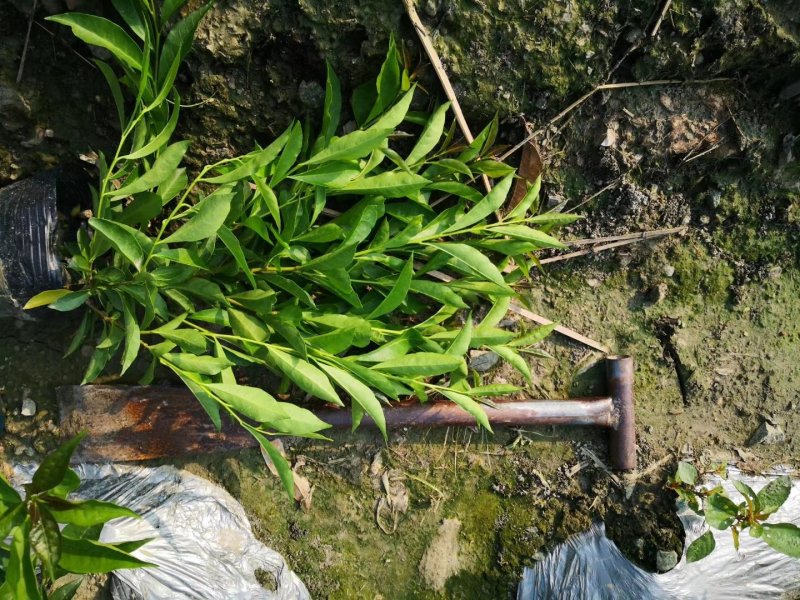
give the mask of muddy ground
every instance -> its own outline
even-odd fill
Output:
[[[387,446],[369,432],[336,436],[333,443],[290,442],[286,450],[315,489],[306,512],[285,498],[257,452],[195,458],[176,463],[224,486],[243,504],[260,539],[283,554],[317,598],[511,598],[522,567],[541,558],[551,547],[600,519],[626,556],[652,571],[658,550],[681,552],[683,537],[663,483],[678,458],[685,457],[708,469],[724,461],[749,471],[798,462],[800,383],[800,182],[798,163],[800,152],[800,12],[793,1],[673,1],[654,34],[663,3],[433,0],[419,5],[474,129],[497,109],[506,141],[521,139],[524,121],[545,130],[537,139],[545,162],[543,201],[550,207],[565,201],[586,217],[562,235],[572,240],[683,226],[684,233],[553,264],[533,279],[528,293],[536,311],[636,359],[638,470],[627,476],[610,474],[603,433],[579,429],[498,430],[493,437],[473,429],[394,432]],[[351,86],[376,69],[390,29],[405,41],[412,66],[423,63],[399,2],[334,3],[316,0],[264,4],[235,0],[220,3],[209,15],[182,78],[185,99],[199,106],[183,111],[182,134],[194,139],[194,164],[247,148],[279,131],[291,115],[317,114],[326,57]],[[28,18],[11,4],[0,4],[0,183],[8,183],[44,167],[111,144],[115,134],[101,77],[85,63],[90,51],[36,17],[21,84],[14,84]],[[56,436],[54,386],[78,382],[88,351],[65,361],[60,358],[76,323],[69,315],[34,322],[6,322],[0,336],[0,398],[9,424],[0,442],[6,461],[38,458]],[[557,335],[542,345],[555,358],[536,362],[532,396],[560,397],[599,393],[603,355]],[[722,80],[603,91],[550,127],[549,120],[596,84],[662,79]],[[764,422],[784,433],[775,443],[749,445],[750,437]],[[18,412],[25,396],[38,403],[35,418],[22,417]],[[434,97],[440,90],[429,69],[422,68],[423,83]],[[502,363],[486,377],[511,379]],[[81,88],[69,84],[80,73]]]

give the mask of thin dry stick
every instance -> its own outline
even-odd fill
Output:
[[[24,44],[19,67],[15,83],[20,84],[23,74],[25,62],[30,40],[31,33],[37,7],[37,0],[34,0],[30,17],[28,22],[28,26]]]
[[[613,236],[573,240],[562,242],[566,245],[571,246],[592,244],[596,244],[615,241],[633,239],[647,239],[653,237],[657,237],[661,235],[667,235],[686,231],[686,226],[680,226],[678,227],[648,231],[630,233]]]
[[[545,131],[551,126],[559,121],[582,104],[596,93],[600,91],[630,88],[669,85],[699,85],[732,80],[732,78],[714,78],[702,80],[658,80],[639,82],[616,83],[599,85],[582,96],[559,113],[548,122],[545,127],[539,129],[530,134],[524,139],[499,157],[499,161],[503,161],[516,152],[532,139]]]
[[[672,3],[672,0],[665,0],[661,11],[654,25],[649,34],[650,37],[655,37],[664,19],[667,14]]]
[[[449,79],[439,56],[425,27],[421,21],[414,6],[414,0],[403,0],[409,17],[434,69],[447,97],[450,102],[458,124],[467,143],[472,143],[474,139]],[[491,191],[492,187],[487,176],[482,174],[482,180],[487,192]]]
[[[589,248],[553,257],[542,259],[538,262],[541,264],[548,264],[562,261],[599,252],[610,249],[628,245],[641,241],[661,237],[669,234],[658,234],[660,235],[623,240]]]

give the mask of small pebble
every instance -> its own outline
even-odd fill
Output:
[[[31,417],[35,415],[37,409],[36,404],[32,399],[25,397],[22,402],[21,414],[27,417]]]
[[[678,564],[678,556],[675,551],[671,551],[658,550],[656,558],[656,566],[658,571],[663,573],[671,570]]]
[[[671,265],[668,264],[663,267],[663,274],[667,277],[671,277],[674,275],[675,271],[675,267]]]

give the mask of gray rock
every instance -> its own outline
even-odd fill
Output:
[[[470,368],[480,373],[485,372],[493,368],[498,362],[500,358],[496,353],[489,351],[480,352],[476,351],[472,353],[469,365]]]
[[[671,570],[678,564],[678,556],[675,551],[671,551],[658,550],[656,558],[656,566],[658,571],[663,573]]]
[[[663,266],[663,272],[666,277],[671,277],[674,275],[675,271],[675,267],[671,265],[668,264]]]
[[[785,433],[779,426],[763,421],[751,436],[748,442],[748,446],[752,446],[760,444],[765,445],[781,444],[785,442]]]

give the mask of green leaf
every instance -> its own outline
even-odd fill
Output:
[[[163,360],[163,355],[157,359],[160,363],[164,364],[177,374],[192,393],[206,412],[214,425],[217,432],[221,431],[222,424],[220,414],[220,407],[217,399],[210,394],[197,379],[199,379],[199,377],[189,372],[182,371],[174,365]]]
[[[536,327],[510,342],[509,345],[513,347],[529,347],[542,341],[552,333],[558,325],[556,322]]]
[[[339,387],[347,393],[361,408],[367,414],[371,417],[381,432],[385,440],[388,440],[386,429],[385,416],[380,402],[370,388],[361,381],[346,371],[337,367],[322,364],[321,367],[336,383]]]
[[[205,384],[205,387],[237,411],[258,422],[271,422],[289,417],[280,404],[273,396],[261,389],[244,385],[219,383],[220,384]]]
[[[782,523],[776,524],[762,523],[762,528],[761,537],[769,546],[775,550],[793,558],[800,558],[800,528],[790,523]]]
[[[444,158],[431,163],[431,166],[448,172],[459,173],[471,178],[473,174],[469,167],[462,161],[450,158]]]
[[[331,384],[326,374],[308,362],[287,353],[274,346],[270,345],[268,351],[271,364],[299,387],[313,396],[326,401],[341,405],[342,403]]]
[[[76,472],[71,469],[67,469],[64,477],[60,483],[49,491],[49,495],[55,496],[61,498],[65,498],[80,487],[80,479]]]
[[[490,345],[489,349],[497,354],[521,374],[529,383],[532,382],[530,368],[526,360],[512,348],[502,345]]]
[[[492,429],[485,412],[481,405],[467,395],[449,390],[437,389],[437,391],[452,401],[474,417],[479,424],[492,433]]]
[[[394,106],[383,114],[371,127],[375,129],[390,129],[394,130],[397,126],[401,124],[405,117],[412,101],[415,90],[415,86],[412,87]]]
[[[172,243],[200,241],[216,234],[225,221],[230,211],[231,201],[231,195],[224,193],[209,195],[192,208],[193,216],[174,233],[161,243]]]
[[[261,320],[247,313],[231,308],[228,312],[230,323],[234,334],[246,340],[252,340],[257,342],[261,342],[267,339],[269,335],[268,331]]]
[[[29,488],[31,493],[40,493],[51,489],[59,485],[64,478],[66,474],[71,456],[86,434],[82,432],[76,436],[63,444],[44,458],[34,474]]]
[[[675,476],[678,481],[692,486],[697,483],[698,473],[695,467],[691,463],[680,461],[678,464],[677,470]]]
[[[467,393],[473,396],[503,396],[517,392],[521,389],[517,386],[509,384],[491,384],[487,385],[481,386],[471,388]]]
[[[83,577],[79,577],[63,584],[49,594],[48,600],[71,600],[74,598],[83,582]]]
[[[328,146],[316,154],[311,159],[301,164],[305,166],[319,164],[325,162],[357,159],[367,155],[377,148],[379,148],[393,131],[392,129],[369,129],[367,130],[356,130],[342,137],[332,139]]]
[[[186,0],[164,0],[161,9],[161,14],[162,22],[166,23],[186,2]]]
[[[414,164],[424,159],[436,146],[441,138],[444,128],[447,110],[449,109],[450,103],[448,102],[438,107],[431,116],[417,140],[415,145],[407,157],[406,162],[410,165]]]
[[[687,563],[695,562],[704,558],[710,554],[714,549],[716,544],[712,532],[709,530],[693,541],[686,550],[686,557]]]
[[[478,203],[467,213],[458,217],[452,225],[439,235],[445,235],[451,232],[467,228],[485,220],[489,216],[498,210],[504,203],[514,179],[513,175],[509,175],[503,179]]]
[[[279,403],[282,410],[286,413],[286,417],[265,422],[264,426],[287,435],[307,437],[317,439],[329,439],[317,433],[332,426],[317,417],[313,412],[290,403],[284,402]]]
[[[177,344],[185,351],[197,354],[200,354],[206,351],[207,343],[206,339],[200,331],[193,329],[185,329],[167,330],[159,329],[154,331],[164,338]]]
[[[291,501],[295,496],[294,476],[290,466],[285,458],[269,441],[263,434],[250,425],[244,424],[245,429],[247,429],[260,445],[267,454],[275,467],[278,473],[285,490]]]
[[[137,270],[141,270],[146,256],[153,244],[145,234],[126,225],[100,218],[92,218],[88,220],[90,226],[105,237],[117,251],[121,253],[126,259],[132,263]]]
[[[739,480],[733,480],[732,482],[734,486],[742,495],[746,500],[749,509],[751,509],[754,513],[758,513],[760,508],[760,502],[757,497],[757,495],[753,489],[745,483]]]
[[[437,181],[426,186],[426,190],[442,191],[443,192],[467,199],[471,202],[476,203],[480,201],[483,197],[480,191],[474,188],[459,182],[453,181]]]
[[[167,147],[158,157],[150,169],[129,183],[128,182],[120,188],[111,192],[113,198],[121,198],[141,192],[152,190],[173,176],[188,148],[190,142],[184,141],[174,143]]]
[[[111,92],[115,105],[120,126],[124,129],[126,122],[124,103],[124,98],[120,87],[119,80],[114,72],[108,64],[95,58],[93,61],[103,75],[107,82]]]
[[[502,286],[507,287],[503,276],[495,264],[487,257],[478,250],[465,244],[459,243],[430,243],[428,245],[444,252],[453,257],[461,268],[473,273],[479,277]]]
[[[413,253],[399,274],[391,290],[376,308],[369,314],[368,319],[374,319],[380,316],[390,313],[403,303],[409,291],[411,282],[414,272]]]
[[[565,249],[567,246],[555,238],[541,231],[522,225],[490,225],[490,232],[507,236],[536,244],[539,248],[550,248]]]
[[[171,29],[163,46],[159,60],[159,68],[158,77],[159,85],[163,85],[167,79],[170,70],[175,63],[179,64],[190,50],[193,38],[200,21],[213,4],[209,2],[181,20]]]
[[[765,515],[769,515],[777,511],[786,501],[791,491],[791,479],[787,476],[780,476],[770,482],[757,493],[757,498],[759,506],[759,512]]]
[[[444,305],[460,308],[469,308],[460,295],[445,284],[419,279],[411,281],[410,290],[433,299]]]
[[[3,586],[10,594],[9,598],[16,600],[41,600],[42,597],[39,588],[30,554],[30,546],[29,541],[30,525],[27,519],[22,525],[14,528],[12,532],[8,562],[5,572],[5,578],[6,582]],[[4,591],[0,587],[0,592]]]
[[[105,523],[115,518],[140,518],[138,514],[127,508],[108,502],[97,500],[89,500],[77,502],[70,502],[63,500],[57,504],[52,505],[50,510],[60,523],[66,523],[81,527],[89,527]]]
[[[735,520],[739,510],[738,506],[732,501],[721,493],[715,493],[706,498],[704,509],[706,521],[711,527],[722,530],[731,526]]]
[[[87,14],[74,12],[65,14],[46,17],[47,20],[62,24],[70,27],[74,35],[86,43],[104,48],[111,52],[116,58],[126,65],[138,71],[142,70],[142,50],[130,36],[118,25],[104,18]]]
[[[168,121],[158,134],[148,140],[145,145],[120,158],[128,160],[136,160],[148,156],[162,148],[170,139],[177,125],[180,109],[179,97],[176,92],[172,97],[176,100],[172,112]]]
[[[280,208],[277,197],[271,187],[267,186],[264,180],[258,176],[254,176],[253,179],[260,195],[263,199],[270,214],[278,227],[281,228],[281,219]]]
[[[126,338],[121,365],[121,374],[124,374],[133,363],[138,355],[140,344],[140,328],[130,308],[129,302],[123,300],[123,312]]]
[[[223,225],[218,229],[217,234],[219,238],[228,249],[250,284],[254,289],[257,288],[255,279],[251,270],[248,264],[241,246],[237,238],[228,228]]]
[[[466,355],[469,350],[473,332],[472,317],[470,313],[467,318],[464,325],[461,330],[453,340],[447,350],[447,354],[462,357]]]
[[[366,195],[378,195],[388,198],[398,198],[413,195],[424,187],[430,181],[421,176],[401,171],[388,171],[378,175],[355,179],[340,187],[334,188],[336,193],[342,193]]]
[[[134,557],[110,544],[106,544],[86,539],[74,539],[67,537],[62,537],[62,552],[59,566],[68,572],[82,574],[106,573],[121,569],[152,567],[157,566]]]
[[[302,126],[299,122],[295,122],[291,127],[288,139],[275,167],[275,171],[270,183],[271,188],[277,185],[286,177],[286,175],[294,165],[302,149],[303,141],[303,135]]]
[[[207,375],[216,375],[233,364],[223,358],[208,356],[197,356],[193,354],[183,353],[165,353],[161,358],[182,370],[192,373],[197,373]]]
[[[380,114],[389,106],[393,103],[401,89],[401,72],[400,61],[395,41],[391,35],[388,52],[376,81],[377,97],[376,103],[367,119],[368,121]]]
[[[515,168],[500,161],[493,159],[484,159],[469,163],[472,170],[478,173],[484,174],[491,178],[495,178],[508,176],[512,176],[515,172]]]
[[[326,145],[336,133],[339,125],[342,101],[339,81],[330,63],[326,60],[326,70],[327,74],[326,89],[322,127],[322,134]]]
[[[47,290],[39,293],[26,302],[23,308],[24,310],[28,310],[51,304],[60,298],[70,294],[70,290],[66,289],[57,289],[53,290]]]
[[[572,223],[582,218],[580,215],[568,213],[549,212],[530,217],[526,222],[533,224],[543,224],[560,226]]]
[[[149,192],[140,192],[134,199],[124,210],[118,220],[122,223],[133,227],[147,224],[162,212],[162,198],[157,194]]]
[[[463,364],[463,358],[450,355],[427,352],[416,352],[388,360],[377,364],[374,368],[398,375],[412,377],[441,375],[460,368]]]
[[[511,220],[524,218],[528,211],[535,212],[538,210],[538,202],[541,185],[541,176],[539,176],[529,188],[526,194],[516,207],[507,214],[506,219]]]
[[[22,499],[19,494],[0,473],[0,515],[7,509],[20,503]]]
[[[145,40],[146,34],[146,27],[139,10],[139,3],[128,0],[111,0],[114,7],[129,27],[141,40]]]

